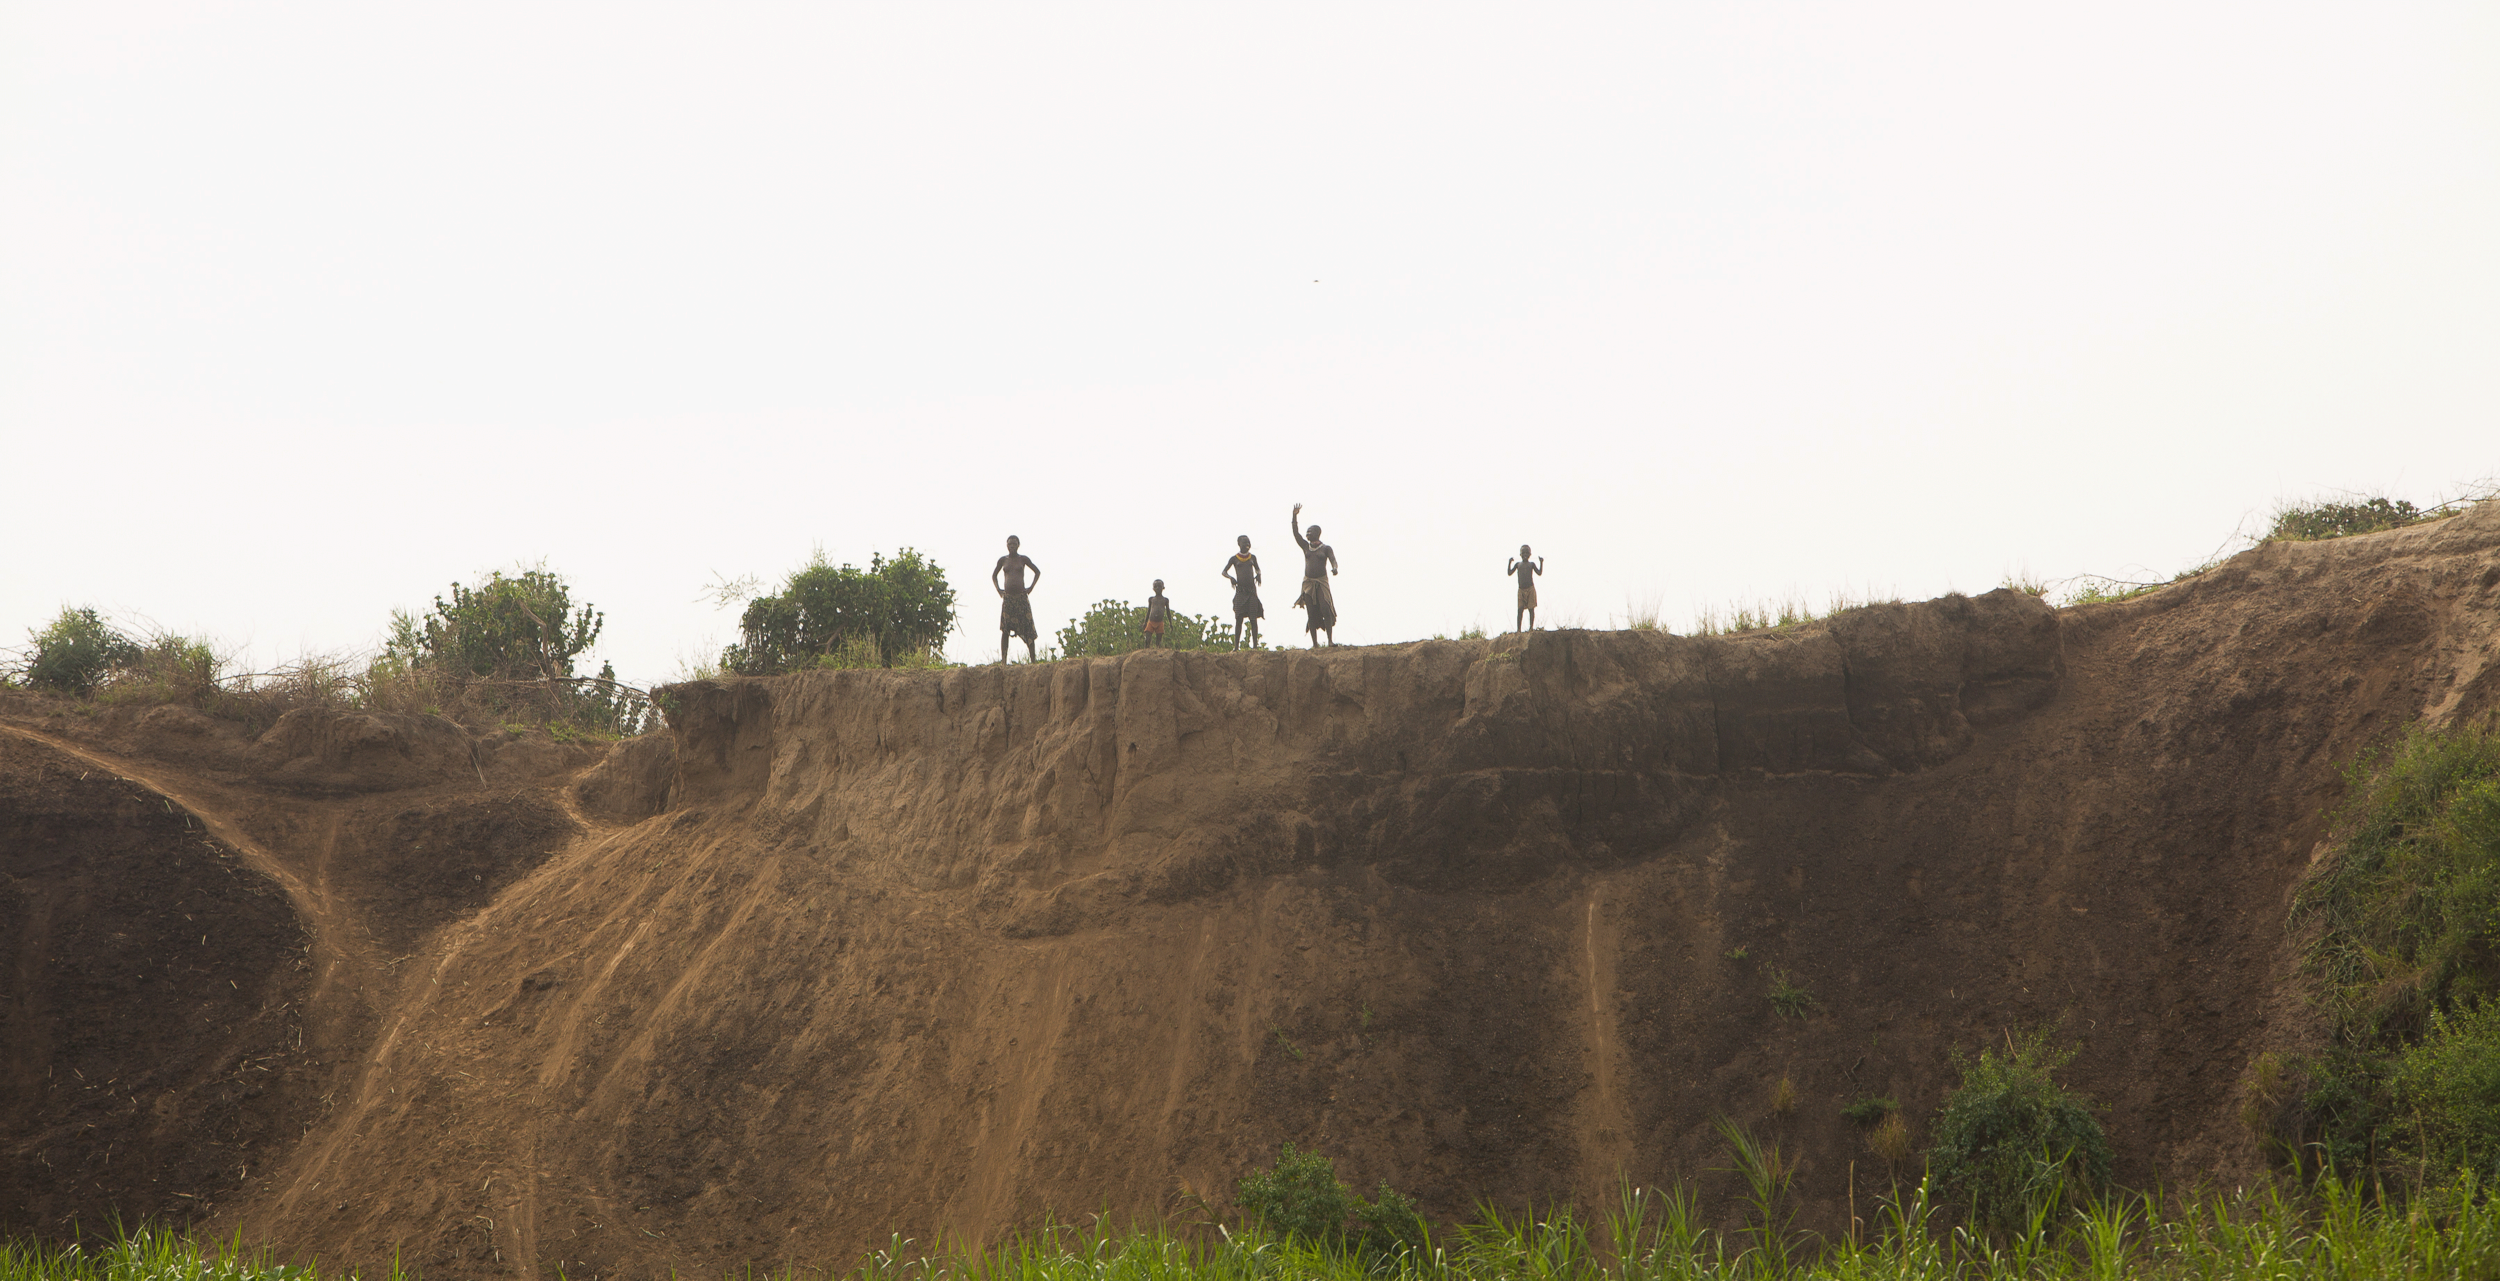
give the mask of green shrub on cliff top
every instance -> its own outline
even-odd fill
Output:
[[[1054,632],[1058,658],[1112,657],[1146,647],[1145,619],[1146,607],[1107,599],[1092,606],[1085,615]],[[1190,615],[1174,610],[1167,615],[1164,640],[1168,648],[1188,650],[1231,648],[1231,625],[1213,616]]]
[[[740,618],[741,640],[723,651],[721,666],[743,675],[767,675],[819,666],[827,657],[846,667],[845,655],[873,654],[882,666],[909,665],[921,656],[934,654],[954,625],[956,594],[938,565],[907,547],[890,560],[877,553],[866,570],[852,564],[832,565],[819,550],[804,567],[787,576],[779,593],[752,598]]]
[[[446,712],[464,706],[497,720],[519,719],[601,734],[639,733],[650,716],[645,694],[618,682],[612,666],[604,664],[596,677],[575,676],[576,661],[603,632],[605,615],[588,603],[574,605],[567,582],[556,572],[538,566],[507,575],[498,571],[471,585],[452,583],[448,599],[438,595],[422,618],[395,610],[383,654],[369,666],[363,683],[367,703],[380,709]]]
[[[112,673],[135,665],[143,655],[142,645],[108,626],[92,608],[65,608],[45,630],[32,634],[32,653],[24,667],[24,679],[30,687],[81,696],[91,693]]]
[[[2425,513],[2410,501],[2371,497],[2364,500],[2340,502],[2324,500],[2288,505],[2278,511],[2264,541],[2303,541],[2329,539],[2396,528],[2433,518],[2439,513]]]

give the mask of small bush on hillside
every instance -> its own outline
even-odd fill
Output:
[[[65,608],[46,629],[32,634],[32,653],[24,668],[24,679],[30,687],[78,696],[89,695],[112,674],[136,663],[143,653],[139,643],[108,626],[92,608]]]
[[[2133,582],[2093,577],[2088,579],[2070,591],[2064,603],[2067,607],[2127,600],[2158,590],[2168,584]]]
[[[2440,1179],[2469,1170],[2486,1185],[2500,1175],[2500,1000],[2485,1000],[2454,1013],[2433,1009],[2425,1034],[2398,1054],[2391,1073],[2402,1124],[2397,1128],[2400,1146],[2407,1136],[2419,1149],[2411,1154],[2416,1170]]]
[[[434,597],[433,608],[419,620],[396,614],[387,649],[449,673],[476,678],[556,681],[572,676],[575,658],[599,638],[605,616],[587,603],[575,609],[562,576],[544,569],[529,569],[508,577],[499,571],[473,586],[452,583],[450,598]]]
[[[223,663],[205,642],[167,634],[146,642],[132,661],[98,692],[103,701],[121,703],[178,704],[212,712],[221,710],[224,692],[219,685]]]
[[[1774,1010],[1783,1017],[1803,1018],[1817,1011],[1821,1003],[1810,991],[1795,983],[1785,971],[1777,967],[1769,967],[1767,971],[1772,983],[1768,998]]]
[[[956,594],[938,565],[907,547],[890,560],[876,553],[866,569],[850,564],[834,566],[820,552],[786,578],[779,593],[752,598],[740,618],[741,640],[722,652],[721,667],[744,675],[768,675],[818,666],[824,658],[873,651],[880,666],[905,665],[936,652],[955,623]]]
[[[2431,518],[2409,501],[2374,497],[2358,502],[2318,501],[2287,506],[2278,511],[2264,541],[2302,541],[2328,539],[2401,527]]]
[[[1092,606],[1084,616],[1057,630],[1054,637],[1059,658],[1111,657],[1146,647],[1145,606],[1107,599]],[[1232,648],[1230,621],[1213,616],[1190,615],[1173,610],[1168,613],[1163,641],[1168,648],[1189,650]]]
[[[1941,1190],[1965,1204],[1975,1222],[2002,1229],[2018,1228],[2044,1203],[2066,1200],[2079,1202],[2104,1189],[2110,1177],[2111,1149],[2088,1101],[2054,1084],[2053,1073],[2072,1059],[2073,1050],[2053,1046],[2046,1028],[2009,1035],[2006,1052],[1984,1051],[1975,1063],[1954,1055],[1962,1078],[1933,1123],[1929,1165]]]
[[[1870,1150],[1890,1164],[1898,1165],[1908,1160],[1913,1152],[1914,1145],[1907,1121],[1898,1111],[1894,1111],[1875,1124],[1868,1132],[1867,1141]]]
[[[1403,1250],[1428,1250],[1431,1230],[1413,1201],[1383,1182],[1374,1200],[1366,1201],[1337,1179],[1331,1160],[1315,1152],[1299,1152],[1286,1142],[1274,1167],[1245,1176],[1238,1184],[1237,1199],[1244,1216],[1270,1232],[1308,1245],[1352,1249],[1371,1258],[1393,1258]]]
[[[432,609],[421,617],[395,611],[382,655],[369,665],[363,684],[365,700],[376,710],[452,715],[475,712],[475,719],[526,721],[599,734],[629,735],[640,732],[650,720],[648,696],[617,681],[612,665],[604,664],[596,677],[575,676],[575,662],[602,633],[605,615],[589,604],[574,605],[563,576],[542,567],[507,575],[499,571],[472,585],[452,584],[450,598],[435,596]]]

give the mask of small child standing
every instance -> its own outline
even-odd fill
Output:
[[[1165,582],[1159,579],[1153,582],[1153,592],[1148,601],[1143,629],[1145,634],[1145,642],[1148,647],[1165,647],[1165,639],[1166,623],[1169,613],[1169,600],[1164,594]]]
[[[1535,578],[1544,572],[1542,557],[1531,563],[1531,546],[1523,544],[1519,550],[1517,561],[1506,568],[1506,574],[1517,578],[1516,608],[1514,631],[1533,629],[1538,600]]]

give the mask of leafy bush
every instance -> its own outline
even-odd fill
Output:
[[[79,696],[90,694],[109,676],[140,661],[142,646],[108,626],[92,608],[64,608],[51,624],[41,632],[32,633],[33,653],[24,666],[24,679],[30,687]]]
[[[1237,1199],[1245,1218],[1291,1241],[1329,1248],[1349,1248],[1369,1257],[1392,1258],[1405,1249],[1424,1250],[1430,1247],[1430,1229],[1414,1202],[1383,1181],[1374,1200],[1365,1201],[1336,1178],[1332,1160],[1315,1152],[1300,1152],[1286,1142],[1274,1167],[1245,1176],[1237,1186]]]
[[[1273,1233],[1308,1243],[1321,1243],[1341,1238],[1359,1200],[1335,1175],[1333,1161],[1317,1152],[1300,1152],[1289,1142],[1282,1145],[1279,1158],[1271,1169],[1251,1173],[1239,1181],[1236,1198],[1245,1216]]]
[[[1941,1190],[1964,1202],[1974,1221],[2003,1229],[2020,1228],[2043,1205],[2057,1200],[2080,1200],[2104,1189],[2110,1176],[2111,1152],[2104,1132],[2086,1100],[2055,1085],[2052,1073],[2072,1059],[2073,1050],[2052,1046],[2047,1028],[2009,1035],[2006,1052],[1984,1051],[1976,1063],[1954,1054],[1962,1078],[1935,1120],[1929,1165]]]
[[[1863,1127],[1872,1127],[1899,1111],[1899,1103],[1892,1098],[1868,1096],[1860,1098],[1845,1106],[1842,1112],[1845,1118]]]
[[[1109,657],[1146,647],[1145,618],[1147,607],[1106,599],[1093,605],[1081,618],[1056,631],[1054,637],[1059,658]],[[1172,611],[1168,612],[1163,641],[1168,648],[1191,650],[1231,648],[1231,624],[1214,616],[1198,616]]]
[[[575,658],[599,637],[605,616],[587,604],[575,610],[562,576],[543,569],[529,569],[509,577],[498,571],[473,587],[451,584],[452,598],[434,597],[434,608],[418,620],[396,613],[386,651],[455,675],[483,678],[552,681],[571,677]]]
[[[2290,540],[2297,541],[2328,539],[2400,527],[2431,518],[2409,501],[2372,497],[2360,502],[2321,501],[2287,506],[2278,511],[2264,541]]]
[[[933,654],[954,626],[956,594],[939,566],[907,547],[890,560],[875,554],[866,570],[851,564],[833,566],[820,552],[786,578],[780,593],[752,598],[740,619],[742,640],[723,651],[721,665],[731,673],[767,675],[814,666],[864,642],[885,667]]]
[[[177,703],[210,711],[223,711],[224,696],[219,684],[223,663],[205,642],[172,635],[161,635],[140,646],[136,656],[98,695],[106,702]]]
[[[434,597],[433,608],[420,618],[395,611],[382,655],[368,667],[364,684],[366,702],[377,710],[437,713],[473,708],[485,718],[499,721],[515,717],[597,733],[627,735],[640,732],[650,720],[647,696],[617,681],[612,665],[604,664],[596,677],[575,676],[575,661],[602,633],[605,615],[587,603],[575,607],[562,575],[541,567],[506,575],[498,571],[472,586],[452,583],[450,598]]]
[[[2392,1076],[2401,1122],[2396,1133],[2419,1146],[2411,1155],[2418,1171],[2441,1178],[2469,1169],[2486,1184],[2500,1173],[2500,1000],[2486,1000],[2454,1013],[2434,1008],[2425,1034],[2395,1057]]]

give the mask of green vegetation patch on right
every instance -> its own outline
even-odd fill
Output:
[[[2413,1192],[2449,1186],[2466,1170],[2487,1185],[2500,1170],[2500,730],[2488,722],[2415,729],[2350,766],[2334,847],[2296,894],[2291,924],[2308,935],[2306,958],[2335,1026],[2330,1048],[2297,1061],[2307,1132],[2274,1136],[2286,1150],[2350,1177],[2373,1177]]]
[[[2488,723],[2414,729],[2387,748],[2366,755],[2346,771],[2347,798],[2337,820],[2343,834],[2323,866],[2296,894],[2293,924],[2317,929],[2308,946],[2308,963],[2324,980],[2341,1039],[2354,1045],[2421,1032],[2434,1009],[2454,1010],[2495,990],[2500,974],[2500,734]]]

